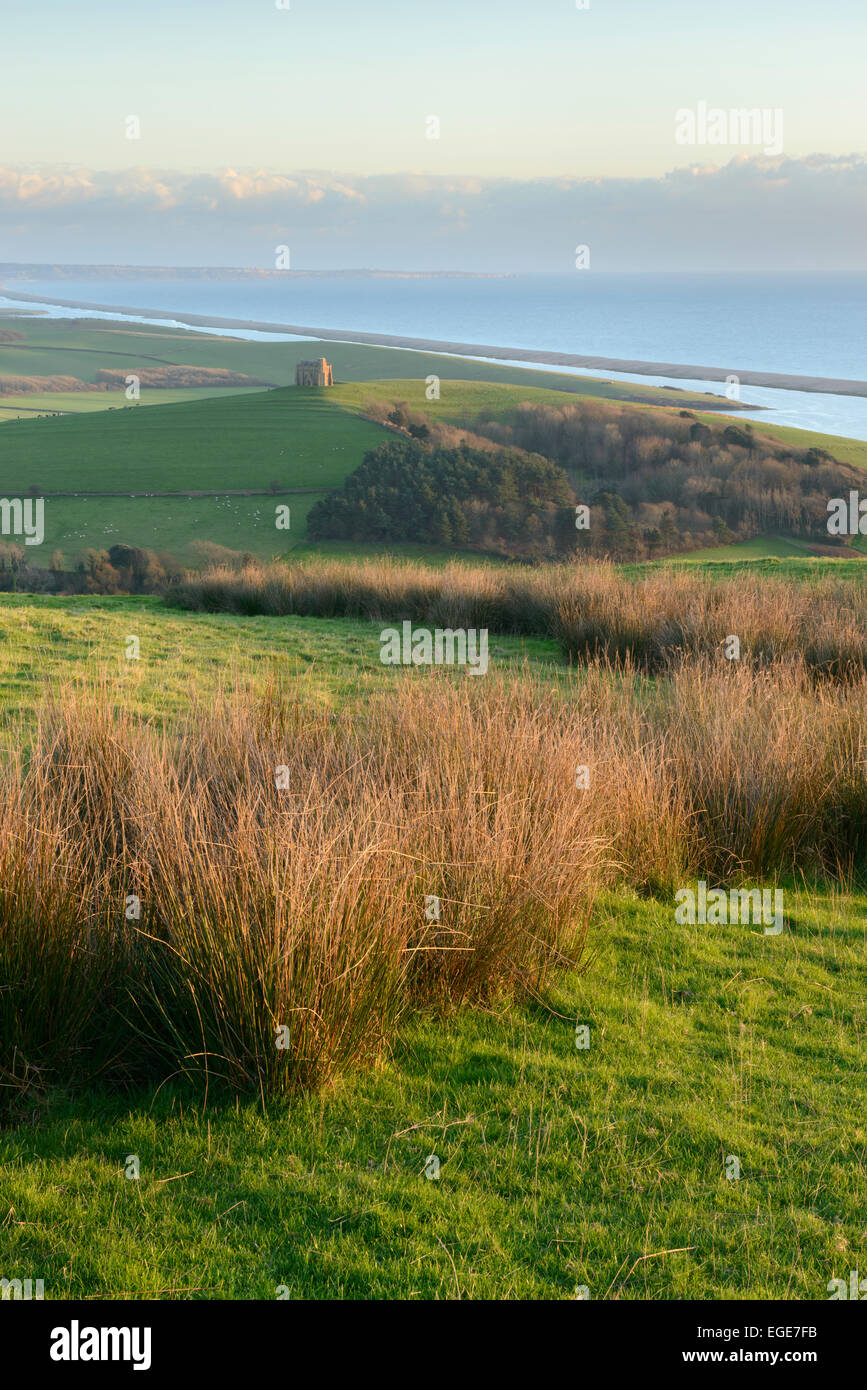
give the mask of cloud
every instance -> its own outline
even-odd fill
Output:
[[[720,167],[695,161],[657,178],[547,178],[531,180],[404,173],[361,177],[327,171],[280,172],[229,168],[205,173],[140,168],[109,172],[75,168],[0,168],[0,207],[7,260],[33,261],[273,266],[275,245],[289,244],[295,268],[370,267],[397,269],[564,270],[573,267],[576,244],[591,246],[591,266],[600,269],[867,269],[862,230],[867,210],[867,155],[778,157],[739,155]]]

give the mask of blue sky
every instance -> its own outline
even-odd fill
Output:
[[[862,97],[867,11],[862,0],[733,0],[592,0],[586,12],[566,0],[291,0],[291,10],[278,10],[272,0],[111,0],[39,0],[39,4],[11,6],[3,19],[3,80],[0,86],[0,163],[82,163],[107,170],[139,162],[159,167],[209,169],[226,165],[286,169],[322,168],[361,174],[406,171],[519,176],[658,176],[684,160],[673,142],[673,112],[702,100],[721,106],[783,107],[787,154],[842,154],[867,148],[867,104]],[[141,119],[142,137],[132,155],[122,122],[131,113]],[[426,140],[424,119],[434,113],[442,120],[440,140]]]
[[[286,10],[270,0],[41,1],[3,15],[0,97],[0,259],[271,265],[276,243],[290,244],[296,266],[378,266],[391,268],[564,269],[572,264],[575,244],[590,242],[598,268],[865,268],[867,104],[862,97],[867,8],[861,0],[596,0],[584,11],[568,0],[297,0]],[[783,113],[783,152],[769,166],[766,151],[731,143],[684,146],[675,140],[676,112],[704,103],[717,108],[760,108]],[[431,115],[440,121],[439,139],[427,139]],[[128,117],[141,123],[137,139],[128,139]]]

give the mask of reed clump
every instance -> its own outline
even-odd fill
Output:
[[[388,691],[335,713],[307,708],[291,684],[258,695],[239,687],[169,725],[140,721],[102,695],[48,701],[0,770],[0,1104],[20,1105],[99,1076],[123,1083],[181,1074],[266,1096],[324,1083],[339,1069],[375,1061],[407,1012],[538,990],[554,966],[580,963],[595,893],[615,881],[665,895],[696,877],[761,882],[799,872],[853,875],[867,857],[867,678],[855,671],[844,683],[818,682],[802,654],[741,666],[704,656],[680,660],[664,678],[651,680],[622,661],[590,660],[565,682],[522,673],[458,681],[436,670],[407,671]]]
[[[496,633],[547,636],[557,640],[565,658],[575,663],[602,659],[654,673],[671,670],[685,657],[700,658],[716,652],[724,662],[726,638],[738,637],[742,663],[762,666],[797,655],[816,676],[845,681],[867,671],[867,610],[862,583],[823,574],[797,584],[776,576],[745,574],[716,578],[703,571],[656,569],[634,578],[607,564],[488,568],[453,563],[438,571],[416,563],[379,559],[362,562],[313,560],[300,563],[250,564],[240,570],[218,565],[200,574],[190,574],[169,593],[169,602],[186,609],[247,615],[340,617],[389,622],[408,620],[434,627],[487,628]]]

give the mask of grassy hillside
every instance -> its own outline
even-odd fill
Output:
[[[110,390],[103,392],[66,392],[30,393],[20,396],[0,395],[0,421],[23,420],[46,414],[89,414],[111,410],[121,410],[131,406],[123,390]],[[214,397],[261,392],[261,386],[252,387],[192,388],[169,390],[142,387],[137,406],[189,403]]]
[[[272,499],[227,495],[204,499],[47,498],[44,546],[29,548],[28,558],[43,566],[56,548],[72,563],[86,550],[123,542],[171,552],[187,563],[198,563],[194,542],[205,541],[269,558],[301,546],[305,551],[306,512],[325,491],[337,487],[387,431],[360,416],[370,400],[399,400],[445,423],[469,423],[482,411],[505,412],[525,401],[558,406],[566,393],[598,394],[596,384],[560,375],[382,349],[337,345],[356,355],[342,364],[328,346],[338,374],[365,371],[364,380],[343,380],[326,393],[289,387],[266,391],[237,389],[173,391],[146,390],[135,407],[117,392],[0,397],[0,416],[11,426],[0,434],[0,496],[25,495],[34,484],[45,492],[263,492],[274,482],[300,493],[292,500],[292,531],[276,531]],[[296,359],[311,350],[309,345],[241,342],[172,330],[127,330],[112,326],[85,328],[29,319],[22,328],[29,342],[0,344],[0,371],[26,371],[29,352],[40,373],[64,370],[88,379],[105,366],[184,361],[290,381]],[[855,464],[867,464],[867,445],[768,426],[762,421],[757,430],[802,445],[818,442]],[[743,556],[793,554],[799,543],[772,539],[747,542]],[[440,376],[440,399],[427,401],[424,376],[430,367]],[[669,409],[691,403],[659,390],[649,397]],[[437,556],[435,547],[395,546],[396,554]],[[57,408],[72,413],[40,419],[40,412]],[[134,346],[138,359],[123,355]],[[716,550],[695,558],[716,558]]]
[[[553,386],[545,372],[525,372],[522,382],[502,382],[492,375],[484,380],[467,380],[452,374],[453,359],[440,359],[439,398],[428,400],[425,376],[416,376],[393,379],[386,377],[361,381],[338,381],[330,393],[348,408],[362,411],[369,400],[398,401],[430,417],[454,423],[470,423],[481,411],[506,412],[525,402],[561,407],[570,404],[568,394],[582,398],[595,398],[600,392],[574,390],[564,395],[564,386]],[[625,400],[638,408],[685,409],[689,404],[659,391],[653,401]],[[449,375],[444,374],[447,362]]]
[[[36,562],[44,565],[58,547],[69,565],[89,547],[107,548],[116,543],[133,544],[156,551],[166,551],[188,564],[198,566],[204,561],[196,542],[203,541],[266,558],[291,552],[305,534],[307,512],[325,492],[313,492],[270,498],[262,495],[164,498],[76,498],[48,499],[45,512],[45,541],[41,547],[28,547]],[[275,529],[276,505],[290,506],[290,531]]]
[[[318,490],[334,487],[386,431],[346,411],[326,393],[294,388],[143,409],[136,408],[84,417],[23,421],[1,435],[0,488],[5,495],[22,495],[35,482],[44,490],[110,491],[267,489],[273,479],[285,487]]]
[[[825,450],[835,458],[867,470],[867,441],[852,439],[842,436],[781,425],[773,423],[773,412],[769,412],[754,422],[756,431],[800,448],[814,447]],[[699,419],[710,425],[719,420],[718,413],[696,412]],[[732,415],[732,423],[739,423],[737,415]]]
[[[174,553],[188,563],[196,563],[195,541],[208,541],[266,558],[304,544],[307,512],[320,495],[339,484],[388,431],[360,417],[366,400],[392,392],[403,398],[424,397],[423,380],[342,385],[326,392],[291,387],[262,392],[187,393],[196,400],[178,400],[178,393],[147,392],[148,399],[175,395],[174,403],[101,411],[102,394],[82,394],[79,414],[48,418],[23,417],[0,436],[0,496],[25,495],[33,484],[45,492],[266,491],[273,481],[303,494],[281,500],[292,508],[292,531],[275,531],[274,501],[266,497],[168,498],[46,498],[44,545],[29,548],[29,558],[44,565],[57,547],[70,562],[87,550],[124,542]],[[457,417],[486,408],[508,408],[525,399],[559,401],[563,397],[548,388],[444,381],[439,410]],[[21,400],[47,405],[50,397],[26,397]],[[423,546],[401,548],[408,556],[425,551]]]
[[[284,341],[248,341],[158,325],[133,325],[111,320],[47,320],[32,316],[20,320],[4,319],[4,327],[24,334],[25,344],[0,344],[0,375],[42,375],[67,373],[91,382],[101,367],[123,368],[134,373],[137,365],[164,365],[172,363],[225,368],[283,385],[294,383],[295,365],[299,360],[324,353],[333,364],[337,382],[360,382],[383,379],[424,379],[431,374],[469,381],[528,384],[584,395],[670,405],[683,403],[712,409],[719,396],[602,380],[553,371],[538,371],[447,355],[339,342],[320,342],[295,339]]]
[[[0,1223],[0,1265],[6,1277],[44,1277],[46,1296],[274,1299],[282,1286],[291,1298],[565,1298],[584,1285],[592,1298],[827,1298],[827,1282],[864,1262],[864,1129],[861,1043],[865,1022],[867,897],[803,884],[786,886],[786,932],[773,938],[744,926],[677,925],[671,900],[609,890],[595,902],[586,971],[560,974],[528,1003],[493,998],[485,1007],[422,1014],[400,1028],[379,1068],[342,1074],[318,1094],[279,1101],[208,1099],[172,1083],[158,1093],[90,1091],[17,1128],[0,1129],[0,1162],[7,1219]],[[301,704],[340,706],[363,692],[374,696],[396,677],[375,661],[377,625],[347,620],[247,619],[179,613],[141,599],[36,599],[0,598],[0,690],[5,737],[20,747],[15,711],[31,717],[46,690],[107,681],[113,702],[169,724],[184,712],[194,691],[206,695],[237,673],[263,690],[273,676],[299,676]],[[553,643],[496,639],[503,656],[558,678]],[[123,657],[129,633],[141,638],[140,661]],[[590,1049],[575,1049],[577,1023],[590,1027]],[[141,1160],[137,1182],[123,1175],[130,1153]],[[438,1180],[424,1176],[431,1155],[441,1163]],[[741,1167],[736,1181],[725,1176],[732,1155]]]
[[[864,1125],[857,1029],[863,1027],[867,899],[802,893],[793,902],[788,948],[741,928],[718,929],[711,938],[675,924],[669,907],[618,894],[599,906],[592,970],[564,978],[535,1007],[479,1009],[455,1018],[425,1018],[405,1029],[381,1071],[343,1079],[327,1094],[280,1105],[212,1103],[205,1114],[182,1092],[117,1099],[95,1094],[67,1106],[39,1128],[0,1133],[4,1196],[15,1217],[0,1225],[0,1264],[8,1276],[39,1270],[47,1296],[273,1299],[282,1285],[290,1298],[572,1298],[582,1284],[594,1299],[826,1299],[829,1278],[844,1277],[864,1259]],[[576,1019],[591,1025],[591,1050],[575,1051]],[[131,1152],[140,1158],[140,1181],[125,1180],[124,1163]],[[727,1156],[741,1160],[740,1180],[725,1178]],[[423,1175],[430,1155],[441,1160],[438,1181]]]
[[[57,491],[132,493],[198,491],[266,492],[273,481],[301,494],[277,499],[292,508],[291,531],[275,529],[275,499],[265,496],[224,496],[208,498],[46,497],[45,540],[41,547],[28,547],[30,560],[45,565],[56,547],[71,561],[89,547],[104,548],[119,541],[171,552],[194,563],[193,542],[208,541],[265,556],[285,552],[304,537],[307,511],[324,491],[339,484],[386,432],[321,393],[293,388],[184,403],[57,418],[23,420],[9,427],[0,438],[0,496],[22,496],[35,483],[47,494]]]
[[[362,410],[369,399],[404,402],[412,409],[434,418],[456,423],[470,422],[483,411],[506,412],[525,401],[540,405],[563,406],[562,388],[553,389],[542,380],[544,373],[527,373],[527,384],[518,389],[512,384],[502,383],[492,376],[483,382],[440,377],[440,399],[427,400],[424,378],[339,382],[333,393],[347,406]],[[769,411],[752,423],[756,437],[766,436],[800,448],[814,447],[824,449],[837,459],[867,469],[867,441],[773,424],[773,412]],[[676,395],[659,392],[661,399],[628,402],[639,408],[650,409],[661,407],[668,410],[692,409],[698,420],[711,426],[739,422],[737,414],[731,414],[726,401],[727,410],[709,412]]]

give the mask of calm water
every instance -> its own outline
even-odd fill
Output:
[[[48,304],[56,297],[247,320],[256,320],[584,354],[672,362],[863,380],[867,377],[867,274],[795,275],[646,275],[575,271],[569,275],[528,275],[491,279],[378,279],[361,277],[255,282],[148,281],[20,282],[22,292],[44,295]],[[772,407],[775,421],[867,439],[867,399],[741,387],[743,402]],[[706,387],[699,376],[692,382],[671,380],[672,385]],[[722,394],[720,382],[706,388]]]

